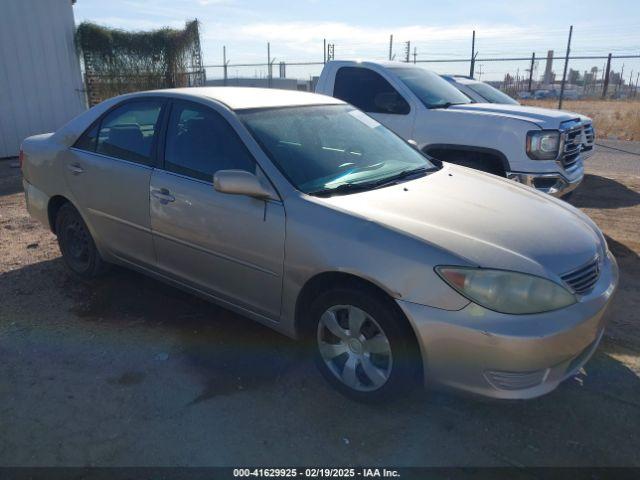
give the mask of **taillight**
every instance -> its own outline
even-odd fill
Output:
[[[22,170],[24,158],[24,153],[22,149],[20,149],[19,154],[19,166],[21,170]]]

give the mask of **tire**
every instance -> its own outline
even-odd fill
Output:
[[[82,279],[87,280],[97,277],[107,270],[107,265],[101,257],[96,247],[93,239],[85,223],[77,210],[70,203],[66,203],[58,210],[55,221],[55,230],[64,262],[71,271]]]
[[[315,364],[324,378],[342,394],[357,401],[374,403],[398,397],[416,382],[416,372],[420,370],[421,360],[406,318],[390,302],[373,289],[342,287],[322,293],[312,303],[310,308],[308,338],[312,347]]]

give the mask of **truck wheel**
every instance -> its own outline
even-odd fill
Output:
[[[408,326],[405,318],[385,301],[374,296],[365,289],[341,287],[320,294],[310,307],[311,328],[308,336],[313,337],[312,345],[316,365],[325,379],[343,394],[358,401],[377,402],[401,395],[415,380],[415,374],[419,366],[420,359],[413,344],[411,335],[407,333]]]
[[[55,226],[59,247],[64,261],[71,271],[83,279],[91,279],[103,273],[106,269],[107,265],[101,257],[96,247],[93,239],[85,223],[77,210],[69,203],[65,203],[59,210],[56,215]]]
[[[500,160],[496,157],[482,152],[443,150],[438,150],[428,153],[442,161],[471,168],[503,177],[506,176],[504,168]]]

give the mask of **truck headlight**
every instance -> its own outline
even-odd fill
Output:
[[[537,131],[531,131],[527,133],[526,146],[527,155],[534,160],[555,160],[558,156],[559,149],[561,144],[561,136],[559,131],[555,130],[539,130]]]
[[[527,274],[502,270],[495,270],[475,268],[446,266],[440,266],[435,269],[441,278],[461,294],[470,300],[488,309],[507,314],[529,314],[540,313],[564,308],[576,302],[575,296],[564,287],[549,280],[539,277]]]

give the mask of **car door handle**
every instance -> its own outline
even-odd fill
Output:
[[[74,175],[78,175],[83,173],[85,171],[79,163],[74,163],[72,164],[68,164],[67,167],[70,172]]]
[[[151,195],[155,198],[159,200],[162,204],[166,204],[170,202],[174,202],[175,201],[175,197],[174,196],[170,194],[169,190],[165,188],[160,188],[162,189],[152,189],[151,191]]]

